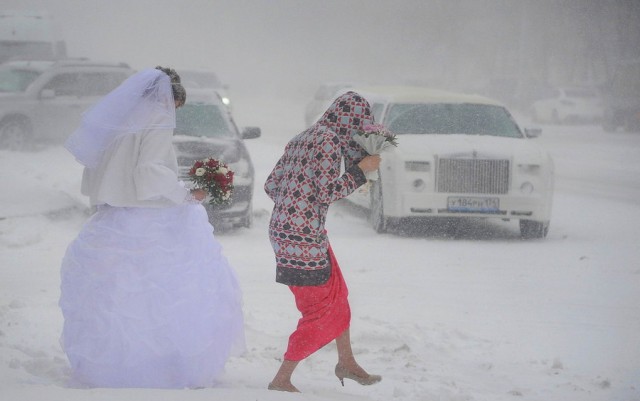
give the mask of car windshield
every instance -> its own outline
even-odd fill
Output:
[[[19,92],[24,92],[27,88],[42,72],[39,71],[24,69],[17,69],[14,68],[10,69],[0,69],[0,92],[10,92],[14,93]]]
[[[190,104],[188,103],[176,110],[176,125],[175,134],[180,135],[215,138],[229,138],[235,136],[230,123],[225,116],[226,111],[222,111],[220,107],[210,104]]]
[[[183,71],[179,73],[181,77],[181,81],[183,85],[188,86],[192,86],[206,88],[221,88],[222,85],[215,73],[207,72],[187,71]]]
[[[480,104],[437,104],[392,104],[388,110],[385,124],[389,130],[397,134],[454,134],[485,135],[505,137],[523,138],[522,133],[505,108],[499,106]]]

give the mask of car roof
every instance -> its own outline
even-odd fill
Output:
[[[430,88],[413,86],[367,86],[350,88],[347,90],[356,92],[367,98],[370,102],[379,101],[387,103],[467,103],[483,104],[501,106],[505,107],[501,102],[480,95],[459,93]]]
[[[187,92],[186,103],[189,104],[195,103],[208,104],[224,107],[222,101],[218,92],[210,88],[187,88],[186,90]]]
[[[218,76],[216,72],[210,70],[204,69],[177,69],[176,71],[181,78],[181,82],[185,87],[194,88],[201,88],[205,87],[207,88],[218,87],[222,88],[223,85]],[[201,77],[206,76],[213,81],[215,86],[203,86],[201,82],[197,77]]]
[[[62,67],[94,67],[117,68],[122,68],[131,70],[131,67],[127,63],[107,62],[85,59],[63,59],[61,60],[20,60],[10,61],[2,64],[2,68],[12,68],[29,69],[39,71],[45,71],[53,68]]]
[[[32,61],[23,60],[19,61],[11,61],[3,63],[0,68],[5,69],[20,69],[40,71],[44,71],[50,68],[54,62],[52,61]]]
[[[64,59],[58,60],[54,62],[54,66],[58,66],[65,67],[69,66],[74,67],[76,66],[81,67],[89,66],[92,67],[108,67],[131,68],[127,63],[121,62],[113,62],[97,60],[85,59]]]
[[[216,72],[211,70],[203,69],[176,69],[177,73],[182,77],[184,75],[189,75],[194,74],[201,75],[205,75],[213,77],[218,78],[218,76]]]

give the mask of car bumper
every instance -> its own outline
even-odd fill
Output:
[[[251,213],[251,204],[253,185],[235,185],[232,196],[232,200],[230,204],[225,206],[211,205],[205,202],[204,205],[210,217],[215,220],[222,220],[226,222],[239,223],[245,218],[248,213]]]
[[[252,199],[254,183],[252,178],[238,177],[234,181],[234,187],[230,205],[219,206],[221,205],[211,205],[206,201],[202,202],[210,219],[222,221],[226,223],[237,224],[241,223],[246,219],[248,214],[252,212]],[[179,166],[180,179],[184,181],[188,187],[191,187],[190,180],[188,176],[189,167]]]
[[[385,215],[392,218],[415,217],[475,217],[512,219],[523,219],[541,221],[546,221],[550,220],[551,203],[548,197],[541,195],[531,195],[527,196],[513,195],[463,194],[445,193],[398,193],[396,198],[385,203]]]

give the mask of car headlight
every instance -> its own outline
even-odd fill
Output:
[[[426,172],[430,171],[430,162],[426,161],[405,161],[405,170],[407,171],[418,172]]]
[[[518,165],[520,172],[527,174],[538,174],[541,166],[538,164],[520,164]]]
[[[521,185],[520,189],[523,194],[528,195],[534,192],[534,185],[530,182],[525,182]]]
[[[234,177],[245,178],[250,178],[251,174],[250,164],[247,159],[242,158],[237,161],[229,164],[229,166],[234,173]]]

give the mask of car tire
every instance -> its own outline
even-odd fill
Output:
[[[241,227],[250,228],[253,226],[253,209],[252,202],[250,202],[247,211],[240,224]]]
[[[31,142],[31,130],[28,120],[17,118],[11,118],[4,121],[0,124],[0,149],[11,150],[26,150]]]
[[[545,222],[529,220],[523,220],[525,219],[519,221],[520,231],[521,237],[524,239],[538,239],[546,237],[549,229],[549,222]]]
[[[372,182],[371,192],[370,212],[369,216],[370,222],[374,230],[378,233],[385,233],[388,229],[388,218],[384,214],[384,209],[382,191],[382,186],[380,178]]]

